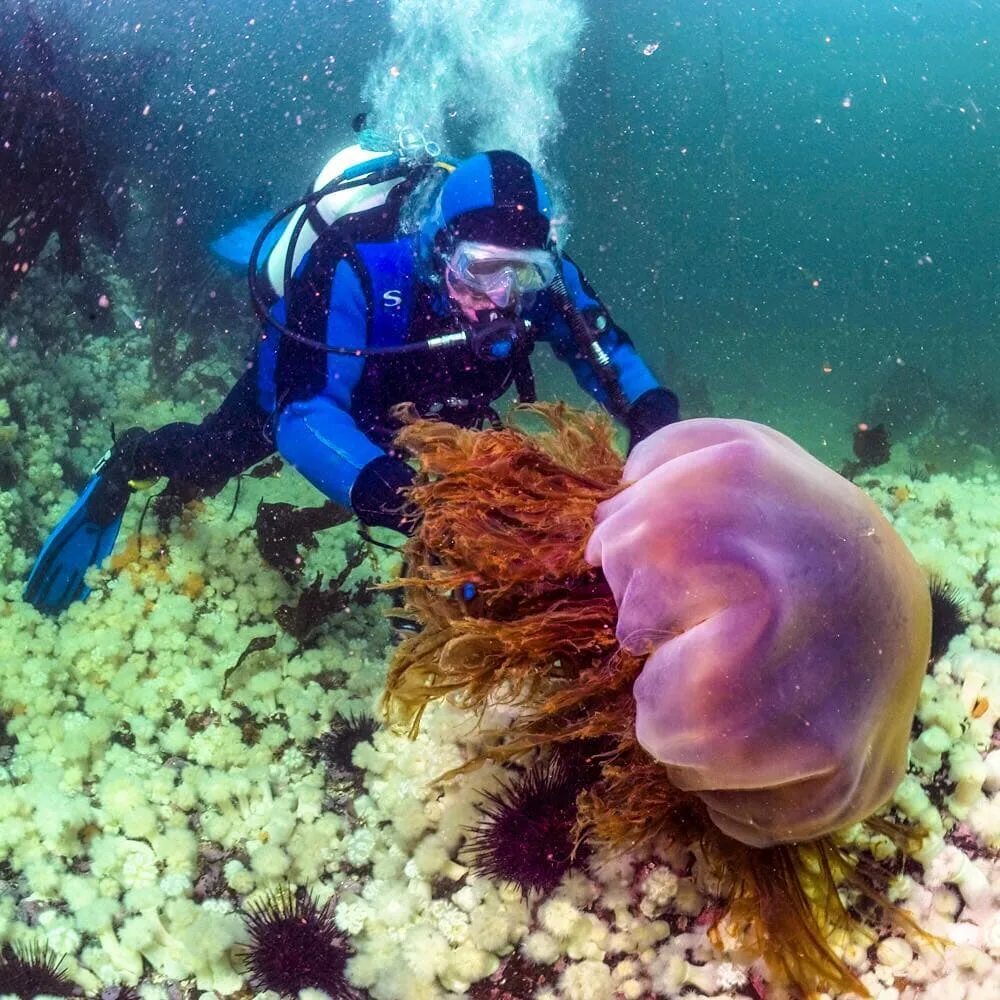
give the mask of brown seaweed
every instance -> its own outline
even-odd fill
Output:
[[[323,587],[323,578],[321,574],[301,593],[296,603],[281,605],[275,610],[275,618],[282,629],[298,640],[297,654],[309,647],[330,618],[354,606],[366,606],[371,604],[375,597],[375,592],[364,584],[349,589],[345,587],[347,576],[364,561],[366,554],[363,548],[359,547],[348,555],[346,564],[339,574],[331,579],[328,587]]]
[[[273,648],[278,638],[277,634],[267,636],[258,636],[251,640],[235,662],[233,666],[227,669],[223,676],[223,682],[221,691],[222,697],[226,695],[228,682],[231,677],[251,654]]]
[[[278,475],[284,466],[284,462],[278,455],[274,455],[273,457],[260,463],[251,469],[247,474],[252,478],[261,479]]]
[[[268,503],[261,501],[258,505],[255,526],[257,548],[264,560],[283,575],[290,582],[294,582],[301,573],[302,563],[299,547],[309,550],[315,549],[318,544],[314,535],[319,531],[342,524],[352,517],[351,510],[329,501],[319,507],[299,508],[287,503]]]

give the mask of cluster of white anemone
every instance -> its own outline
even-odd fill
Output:
[[[746,996],[747,954],[715,952],[699,925],[678,934],[676,916],[697,917],[709,900],[699,865],[688,871],[686,846],[641,857],[596,855],[585,871],[572,872],[549,898],[526,903],[513,887],[470,877],[461,847],[484,791],[497,788],[498,772],[489,766],[441,786],[434,780],[477,749],[474,721],[446,707],[429,711],[417,740],[383,730],[354,752],[364,787],[343,815],[328,809],[329,778],[305,747],[338,716],[375,708],[384,678],[389,634],[378,609],[354,608],[318,646],[294,657],[291,637],[249,658],[221,692],[223,676],[252,639],[277,632],[273,608],[294,596],[284,580],[261,561],[248,528],[259,496],[315,504],[315,496],[289,472],[276,480],[249,481],[231,522],[232,486],[167,540],[167,560],[95,575],[95,595],[54,623],[19,602],[27,555],[4,533],[2,710],[16,745],[0,769],[0,850],[18,879],[0,901],[0,940],[43,943],[67,958],[67,972],[88,992],[113,983],[136,984],[145,1000],[165,1000],[171,981],[189,986],[207,1000],[246,988],[236,951],[247,940],[239,905],[284,884],[307,887],[320,902],[336,896],[335,919],[355,947],[348,974],[378,1000],[452,999],[499,968],[515,950],[550,973],[539,997],[583,1000],[700,994],[719,998]],[[1000,868],[983,854],[1000,849],[1000,752],[990,745],[1000,710],[1000,602],[983,600],[1000,581],[995,479],[961,482],[943,475],[924,482],[882,475],[870,488],[925,567],[946,579],[965,597],[974,622],[925,681],[910,772],[893,799],[898,812],[936,832],[920,858],[927,872],[920,883],[902,874],[889,891],[927,930],[955,943],[943,956],[920,941],[891,937],[876,943],[874,965],[867,960],[870,939],[837,942],[878,1000],[905,1000],[907,988],[930,1000],[960,1000],[1000,992]],[[64,424],[54,418],[22,452],[34,486],[2,509],[27,517],[27,503],[54,513],[68,502],[54,444]],[[349,526],[328,532],[305,572],[336,573],[354,536]],[[118,385],[120,410],[142,411],[139,389],[98,356],[83,362],[97,384]],[[100,448],[95,429],[66,461],[80,470]],[[247,707],[256,718],[255,740],[247,741],[240,722]],[[202,892],[211,865],[216,865],[214,897]],[[137,507],[124,533],[136,530]]]

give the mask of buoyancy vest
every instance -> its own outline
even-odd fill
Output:
[[[421,415],[438,417],[463,426],[475,426],[494,416],[492,405],[515,381],[522,402],[534,399],[529,360],[534,340],[526,334],[511,357],[495,360],[476,359],[468,349],[459,347],[404,355],[382,355],[368,358],[352,398],[352,412],[359,424],[377,440],[390,440],[399,426],[389,412],[399,402],[412,402]],[[455,320],[442,305],[440,292],[420,281],[415,268],[415,251],[411,238],[401,238],[388,243],[358,243],[353,247],[366,274],[371,307],[368,345],[372,347],[388,347],[430,339],[454,330]]]
[[[330,193],[308,208],[298,208],[285,225],[260,274],[273,302],[283,293],[286,259],[297,226],[291,272],[295,274],[307,254],[333,226],[358,266],[370,307],[367,347],[392,347],[441,335],[454,329],[455,321],[436,299],[440,294],[418,279],[416,236],[398,236],[400,211],[407,198],[432,171],[451,170],[451,164],[441,160],[418,165],[408,174],[374,185],[362,185]],[[462,425],[474,425],[492,416],[491,403],[501,397],[514,381],[523,402],[535,399],[529,359],[534,340],[526,335],[510,358],[494,361],[477,360],[461,348],[398,356],[369,357],[352,395],[352,416],[376,439],[389,439],[398,426],[388,412],[397,402],[412,401],[422,414],[433,414]],[[318,390],[328,376],[327,357],[291,343],[280,346],[275,401]],[[380,155],[355,143],[330,158],[310,190],[317,191],[349,168],[379,161]]]

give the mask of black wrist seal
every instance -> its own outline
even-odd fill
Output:
[[[370,462],[362,468],[351,490],[350,497],[352,507],[356,515],[365,525],[386,527],[405,534],[413,530],[414,516],[401,492],[412,484],[414,473],[410,466],[399,458],[389,455],[382,455]]]
[[[625,418],[625,423],[630,432],[629,453],[642,440],[660,428],[677,421],[680,417],[678,400],[674,393],[662,387],[656,387],[645,392],[631,404]]]

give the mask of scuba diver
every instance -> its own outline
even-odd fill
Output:
[[[520,155],[506,151],[481,152],[455,164],[417,134],[405,132],[391,146],[364,132],[360,142],[334,155],[307,195],[274,215],[260,230],[249,256],[250,292],[262,324],[253,359],[220,406],[200,424],[172,423],[150,432],[134,427],[121,434],[96,468],[73,507],[51,533],[29,576],[24,597],[41,611],[55,614],[88,595],[85,572],[111,554],[131,492],[167,477],[166,491],[184,500],[217,493],[234,476],[277,452],[328,498],[351,509],[363,524],[406,532],[412,527],[400,492],[411,484],[414,471],[393,448],[395,405],[409,401],[419,413],[469,427],[499,422],[493,404],[513,386],[522,403],[536,399],[529,357],[537,341],[547,341],[587,392],[629,429],[631,447],[655,430],[678,419],[677,397],[659,383],[574,264],[554,243],[549,195],[542,177]]]

